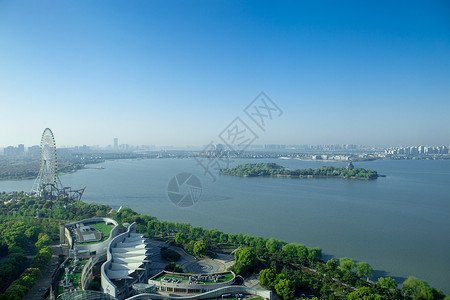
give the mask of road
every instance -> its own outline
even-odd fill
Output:
[[[54,245],[50,246],[52,249],[53,254],[48,267],[42,273],[42,277],[38,282],[27,294],[24,298],[26,300],[31,300],[44,299],[47,297],[43,297],[47,294],[47,292],[51,285],[53,276],[57,272],[59,265],[58,266],[59,259],[59,255],[64,253],[63,248],[59,245]]]

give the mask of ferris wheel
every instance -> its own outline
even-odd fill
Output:
[[[86,187],[82,189],[75,190],[69,187],[64,187],[61,182],[57,174],[58,169],[57,158],[57,153],[55,139],[53,133],[50,128],[46,128],[42,134],[40,148],[40,170],[31,190],[31,194],[44,199],[69,199],[80,200]]]
[[[55,140],[51,129],[46,128],[43,133],[41,140],[40,149],[40,164],[42,175],[42,184],[47,185],[51,184],[56,185],[57,181],[56,177],[57,171],[57,156]]]
[[[35,193],[41,196],[47,194],[51,194],[61,186],[59,179],[57,175],[57,156],[55,139],[52,132],[50,128],[46,128],[43,133],[41,138],[40,151],[40,170],[38,176],[35,181],[32,189],[32,193]]]

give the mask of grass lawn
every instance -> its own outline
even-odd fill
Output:
[[[106,241],[109,237],[110,236],[104,236],[100,241],[96,241],[88,242],[80,243],[78,244],[86,245],[100,243]]]
[[[105,236],[109,236],[110,233],[113,227],[112,225],[108,225],[104,223],[94,223],[96,224],[91,224],[90,226],[98,230],[104,234]]]

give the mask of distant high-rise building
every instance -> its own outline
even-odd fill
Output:
[[[15,147],[11,146],[7,146],[9,147],[4,148],[4,155],[7,156],[15,156],[17,155],[17,151]]]
[[[27,151],[27,155],[31,157],[39,157],[40,153],[40,147],[39,145],[36,145],[28,147]]]
[[[118,138],[114,138],[114,150],[118,150],[119,149]]]
[[[18,153],[19,155],[23,155],[25,150],[24,145],[25,144],[19,144],[18,147]]]
[[[23,144],[19,144],[18,147],[10,146],[4,148],[4,155],[9,156],[15,156],[24,155],[24,149],[25,149]]]
[[[424,154],[426,150],[425,149],[427,148],[423,146],[419,146],[418,149],[418,154]]]

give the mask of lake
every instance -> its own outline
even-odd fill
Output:
[[[333,178],[297,179],[283,178],[245,178],[221,176],[214,183],[192,159],[154,159],[150,160],[124,160],[108,161],[91,167],[101,166],[105,169],[85,169],[60,177],[63,184],[75,188],[87,187],[82,201],[117,206],[127,206],[140,213],[155,216],[162,220],[177,222],[186,222],[206,228],[215,228],[228,233],[242,233],[304,244],[310,247],[321,247],[326,257],[348,257],[369,263],[376,271],[375,275],[393,277],[401,282],[411,275],[427,281],[432,286],[450,293],[450,161],[412,160],[382,160],[367,162],[356,162],[354,166],[372,169],[386,176],[370,181]],[[181,172],[187,172],[195,175],[200,179],[203,191],[200,200],[191,207],[182,208],[174,205],[167,196],[167,185],[171,178]],[[272,159],[254,160],[234,160],[232,166],[246,162],[275,162],[288,168],[316,168],[322,166],[345,166],[345,163]],[[34,180],[18,181],[0,181],[0,191],[24,190],[29,191]]]

